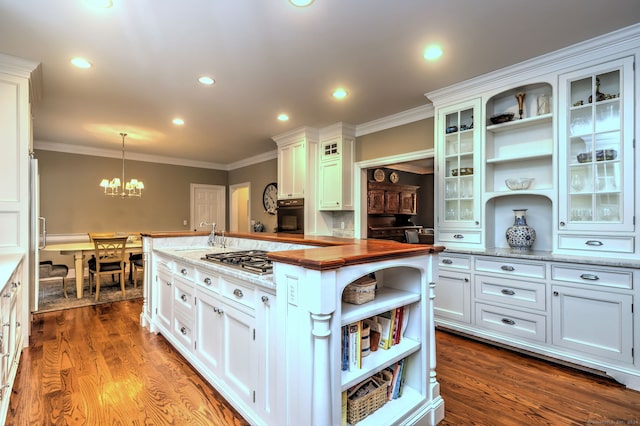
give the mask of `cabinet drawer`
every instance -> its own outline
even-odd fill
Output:
[[[477,326],[492,330],[503,334],[542,342],[546,341],[546,317],[542,315],[538,315],[500,307],[477,303],[475,311],[475,320]]]
[[[175,263],[174,261],[159,255],[156,256],[154,252],[155,261],[158,268],[159,269],[163,269],[166,271],[173,271],[175,267]]]
[[[460,269],[469,270],[471,266],[471,257],[469,256],[458,255],[448,254],[443,253],[439,255],[439,267]]]
[[[174,311],[179,311],[190,318],[194,317],[195,306],[194,289],[192,284],[185,282],[180,278],[176,277],[173,288],[173,303]]]
[[[467,243],[479,244],[481,241],[481,234],[478,232],[474,232],[466,231],[462,232],[448,231],[440,231],[438,234],[438,241],[448,242]]]
[[[242,283],[242,282],[225,277],[221,279],[222,283],[222,295],[228,299],[232,300],[251,309],[255,309],[255,287]]]
[[[506,258],[476,258],[475,263],[475,271],[497,273],[507,275],[544,279],[546,275],[546,267],[544,263],[540,262],[523,262]]]
[[[633,237],[590,236],[570,235],[559,235],[558,239],[559,249],[566,250],[577,250],[596,253],[603,252],[633,253],[635,241]]]
[[[193,318],[189,318],[180,314],[179,312],[174,315],[173,322],[172,333],[178,341],[184,345],[187,349],[192,350],[194,346],[194,337]]]
[[[206,270],[202,269],[196,269],[196,283],[201,286],[210,290],[217,292],[219,292],[219,276],[211,271]]]
[[[478,299],[493,302],[497,302],[522,307],[541,310],[546,310],[545,283],[529,282],[489,276],[475,275],[475,297]]]
[[[627,289],[633,289],[633,275],[631,271],[627,271],[620,269],[611,269],[604,267],[593,267],[587,264],[581,265],[569,266],[557,264],[551,264],[551,278],[555,281],[567,282],[586,285],[592,285],[612,287]]]
[[[175,269],[174,273],[178,276],[185,279],[195,282],[196,276],[195,269],[193,266],[180,263],[175,263]]]

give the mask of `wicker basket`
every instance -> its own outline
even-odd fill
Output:
[[[388,382],[377,375],[369,378],[348,391],[347,408],[347,419],[349,424],[353,425],[360,421],[375,411],[387,402],[387,394]],[[362,396],[358,397],[356,392],[367,387],[371,387],[376,388]]]
[[[347,303],[359,305],[371,301],[375,299],[375,294],[376,280],[368,276],[364,276],[348,285],[345,288],[342,295],[342,300]]]

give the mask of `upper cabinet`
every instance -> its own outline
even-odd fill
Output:
[[[627,57],[560,75],[560,98],[559,143],[562,148],[559,153],[559,190],[567,194],[559,205],[559,247],[560,251],[595,252],[620,252],[633,253],[635,244],[634,232],[634,197],[635,191],[634,168],[634,100],[633,57]]]
[[[353,210],[354,206],[353,179],[353,171],[355,136],[355,127],[341,123],[320,130],[319,157],[319,175],[318,202],[319,210],[331,211]]]
[[[278,199],[307,198],[314,193],[313,187],[315,183],[314,177],[315,173],[317,145],[317,130],[308,128],[303,128],[272,138],[278,146]]]
[[[510,249],[506,239],[506,231],[514,222],[514,210],[527,210],[526,221],[537,233],[531,250],[565,255],[617,257],[635,260],[640,252],[636,212],[640,207],[635,172],[639,158],[634,140],[638,125],[638,100],[640,95],[635,59],[640,53],[640,25],[619,31],[427,94],[435,106],[436,174],[437,243],[452,248],[479,250]],[[512,181],[524,178],[531,183],[523,186],[511,185]]]
[[[435,128],[437,168],[436,195],[438,202],[437,227],[440,231],[439,236],[442,243],[449,246],[481,243],[480,181],[478,172],[480,168],[480,128],[478,124],[481,120],[480,99],[478,98],[440,109],[437,113],[437,120]]]

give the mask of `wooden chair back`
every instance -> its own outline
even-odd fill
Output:
[[[113,264],[117,262],[121,263],[121,269],[124,269],[126,244],[128,238],[127,236],[119,237],[101,237],[93,235],[92,239],[94,246],[96,262],[96,270],[99,274],[101,264]]]
[[[91,243],[92,242],[93,242],[94,237],[115,237],[117,233],[113,232],[89,232],[88,235]]]

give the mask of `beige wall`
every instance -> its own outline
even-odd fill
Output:
[[[132,231],[164,231],[187,230],[189,225],[183,226],[183,220],[189,220],[190,210],[190,183],[227,185],[227,175],[226,171],[127,160],[125,164],[125,179],[134,177],[144,181],[146,187],[142,198],[124,199],[104,196],[99,184],[103,177],[110,178],[122,175],[122,159],[106,158],[49,151],[37,150],[34,155],[39,161],[40,183],[40,214],[47,219],[47,230],[49,234],[68,234],[107,231],[125,232]]]
[[[233,185],[248,182],[251,184],[250,199],[251,208],[250,217],[253,220],[258,221],[264,224],[266,232],[272,232],[276,226],[276,216],[266,213],[263,206],[262,199],[263,191],[266,185],[272,182],[277,182],[277,159],[273,159],[264,162],[241,168],[236,169],[229,172],[228,184]]]
[[[411,152],[419,151],[434,148],[434,119],[432,117],[423,120],[361,136],[356,139],[355,152],[356,161],[362,161],[380,158]]]

